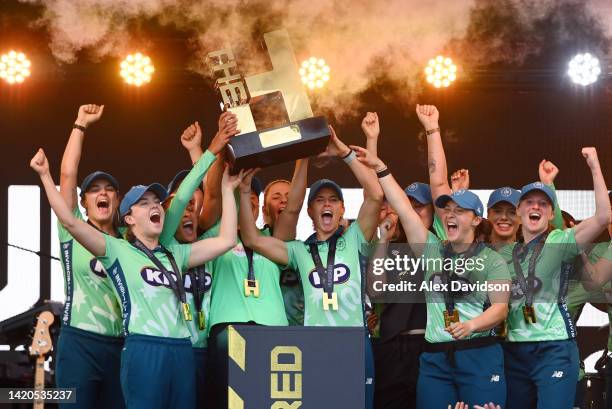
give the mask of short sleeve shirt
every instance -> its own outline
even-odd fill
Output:
[[[460,322],[464,322],[478,317],[490,304],[486,285],[495,284],[510,284],[510,275],[506,263],[500,255],[483,245],[479,252],[468,258],[473,261],[456,262],[456,257],[451,257],[455,266],[454,271],[456,275],[453,280],[462,286],[453,292],[454,306],[458,313]],[[443,294],[436,292],[431,286],[437,283],[443,283],[447,282],[442,277],[442,266],[439,260],[449,263],[444,257],[444,243],[437,237],[429,231],[426,245],[424,249],[425,273],[425,282],[430,286],[426,289],[427,313],[427,321],[425,338],[429,342],[434,343],[454,341],[453,337],[445,329],[444,312],[446,308]],[[492,331],[475,332],[467,338],[474,338],[494,335],[493,329]],[[466,268],[459,267],[464,264]]]
[[[324,267],[326,267],[329,241],[316,241],[316,235],[311,236],[306,242],[297,240],[286,243],[289,262],[287,267],[299,273],[302,282],[304,293],[304,326],[346,326],[350,327],[364,326],[363,295],[362,279],[363,269],[363,264],[362,246],[368,244],[358,223],[356,220],[348,228],[337,240],[334,264],[334,291],[337,295],[338,303],[338,310],[329,309],[323,310],[323,290],[321,280],[316,270],[309,246],[310,241],[316,243],[320,257]]]
[[[101,335],[117,337],[122,336],[121,308],[113,292],[113,286],[103,266],[92,253],[87,250],[58,222],[58,233],[60,244],[61,262],[64,275],[65,302],[62,317],[62,324]],[[72,213],[80,220],[84,220],[77,206]]]
[[[122,307],[124,335],[138,334],[170,338],[190,338],[190,332],[184,318],[181,304],[164,275],[146,255],[126,240],[120,240],[106,235],[106,248],[105,255],[99,258],[113,283],[116,294]],[[187,269],[191,248],[191,244],[176,244],[165,246],[174,256],[178,268],[183,271]],[[182,272],[174,272],[172,266],[165,253],[159,247],[154,250],[154,254],[158,259],[171,273],[173,280],[182,279]]]

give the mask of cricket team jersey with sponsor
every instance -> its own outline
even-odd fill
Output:
[[[87,250],[58,222],[58,232],[62,265],[64,276],[65,303],[62,318],[62,324],[102,335],[115,337],[122,336],[121,308],[113,292],[113,286],[102,264]],[[84,220],[78,206],[73,211],[74,216],[81,220]]]
[[[337,294],[338,306],[337,310],[323,308],[323,299],[324,289],[310,252],[309,243],[316,243],[323,267],[326,268],[329,245],[329,241],[317,241],[314,233],[306,242],[297,240],[286,243],[289,262],[287,267],[299,273],[303,285],[305,310],[304,315],[304,326],[364,326],[362,275],[363,274],[362,265],[364,256],[362,247],[368,244],[357,221],[355,221],[338,237],[334,262],[333,283],[333,291]]]
[[[575,230],[572,228],[564,230],[555,229],[549,233],[535,264],[534,297],[533,306],[536,318],[536,323],[527,323],[524,316],[523,308],[526,302],[525,292],[521,289],[514,266],[512,255],[516,243],[504,247],[499,251],[506,261],[512,277],[512,292],[510,302],[510,309],[507,321],[508,327],[507,342],[514,342],[553,341],[575,338],[576,330],[566,303],[567,290],[572,269],[570,268],[579,252],[575,239]],[[529,263],[535,249],[542,237],[541,236],[526,244],[527,249],[519,260],[524,276],[527,280]]]
[[[280,277],[280,266],[254,251],[253,256],[253,267],[255,278],[259,284],[259,298],[253,295],[245,296],[244,281],[248,275],[248,261],[246,252],[240,238],[237,245],[227,252],[208,263],[212,277],[212,285],[210,307],[210,327],[220,323],[239,322],[253,322],[264,325],[284,326],[288,324],[279,283]],[[204,233],[208,237],[213,237],[219,234],[220,222]],[[260,233],[270,237],[269,229],[262,229]]]
[[[460,262],[458,255],[451,255],[455,275],[451,277],[458,287],[453,292],[454,307],[458,312],[460,323],[479,317],[490,304],[488,292],[479,287],[472,287],[476,285],[484,285],[496,283],[503,284],[510,284],[510,275],[505,261],[498,253],[481,244],[479,249],[470,257]],[[453,337],[445,329],[444,311],[446,310],[446,304],[442,293],[434,291],[426,291],[427,313],[427,319],[425,339],[431,343],[455,341]],[[437,236],[429,231],[423,255],[425,266],[424,282],[430,286],[429,290],[433,290],[432,285],[446,283],[441,271],[445,264],[450,265],[450,261],[445,259],[444,250],[445,242],[441,241]],[[494,335],[493,330],[480,332],[475,332],[466,338],[474,338]],[[451,286],[448,290],[454,290]],[[452,269],[447,272],[452,273]]]
[[[170,338],[190,338],[190,332],[184,318],[181,304],[171,287],[167,278],[144,253],[126,240],[121,240],[106,235],[106,248],[105,255],[99,258],[113,283],[116,295],[122,307],[123,319],[123,326],[125,335],[136,334]],[[167,250],[171,252],[179,269],[183,271],[187,269],[191,248],[191,244],[167,245]],[[183,279],[181,272],[174,272],[171,264],[165,253],[159,247],[152,251],[156,257],[166,268],[170,273],[173,280]]]

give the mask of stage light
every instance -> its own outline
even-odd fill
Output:
[[[436,88],[447,87],[451,85],[456,80],[457,74],[457,67],[453,62],[451,58],[438,55],[437,57],[430,59],[425,69],[426,80]]]
[[[26,78],[30,76],[30,71],[31,63],[27,58],[23,52],[22,52],[12,50],[7,53],[2,55],[0,58],[0,78],[4,79],[7,83],[12,84],[22,83]]]
[[[585,86],[592,84],[597,80],[601,72],[600,62],[596,57],[589,53],[583,53],[581,54],[577,54],[569,63],[567,72],[573,82],[580,85]]]
[[[151,81],[151,78],[154,71],[154,67],[149,57],[137,52],[138,53],[128,55],[120,64],[120,74],[126,83],[130,85],[141,86]]]
[[[323,88],[325,84],[330,78],[330,69],[323,58],[310,57],[309,59],[303,61],[299,70],[300,77],[304,85],[311,89]]]

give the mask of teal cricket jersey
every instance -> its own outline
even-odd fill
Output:
[[[526,342],[563,340],[575,338],[576,330],[566,303],[566,294],[569,280],[568,269],[562,268],[564,263],[573,263],[575,258],[580,252],[575,240],[574,228],[564,230],[554,229],[547,237],[541,253],[537,261],[535,272],[537,280],[533,306],[536,314],[536,323],[526,323],[523,314],[523,307],[525,303],[525,296],[519,288],[512,259],[512,251],[516,243],[504,247],[499,251],[507,262],[513,281],[513,289],[511,297],[510,309],[507,321],[508,327],[507,342]],[[528,245],[528,250],[520,262],[525,278],[528,274],[528,264],[537,240],[535,239]]]
[[[497,252],[483,245],[478,253],[469,258],[474,260],[473,268],[467,269],[459,274],[458,267],[455,271],[457,276],[454,280],[466,285],[473,284],[484,284],[494,282],[502,284],[510,284],[510,275],[505,261]],[[425,339],[432,343],[456,341],[445,329],[444,312],[446,308],[443,294],[427,290],[426,294],[427,310],[427,319]],[[454,300],[454,307],[458,312],[460,321],[464,322],[475,318],[482,314],[490,303],[488,292],[477,289],[472,291],[468,290],[455,295]],[[425,261],[425,275],[424,283],[443,283],[442,272],[435,260],[444,260],[444,242],[429,231],[423,256]],[[494,330],[476,332],[469,336],[468,339],[494,335]],[[459,257],[452,256],[453,261]],[[475,262],[480,259],[480,263]]]
[[[101,263],[72,236],[58,220],[58,232],[62,265],[64,276],[65,303],[62,315],[62,324],[102,335],[117,337],[122,336],[121,308],[113,292],[113,285]],[[83,217],[77,205],[72,214],[82,221]]]
[[[286,326],[288,323],[283,303],[283,299],[279,283],[280,275],[280,268],[277,264],[257,253],[253,252],[253,265],[255,277],[259,282],[259,297],[250,296],[246,298],[244,290],[244,281],[248,275],[248,261],[242,242],[238,238],[238,244],[232,249],[208,263],[212,277],[212,284],[210,308],[210,327],[220,323],[239,322],[253,322],[263,325]],[[220,221],[205,233],[206,237],[213,237],[219,235]],[[270,236],[269,230],[265,229],[261,233]]]
[[[160,238],[160,242],[165,246],[171,246],[179,244],[174,236],[181,222],[185,209],[192,197],[194,192],[202,182],[202,180],[209,169],[216,159],[216,156],[207,150],[204,153],[181,182],[169,207],[165,213],[164,225]],[[204,269],[204,275],[199,279],[203,281],[203,297],[201,307],[205,317],[206,326],[203,330],[199,328],[199,323],[195,300],[193,293],[193,289],[195,269],[188,269],[183,276],[186,293],[186,297],[192,313],[193,319],[187,322],[190,330],[192,345],[195,348],[203,348],[207,347],[209,313],[210,307],[210,293],[212,278],[206,265],[202,266]],[[200,240],[207,237],[205,233],[196,240]]]
[[[577,271],[577,276],[570,279],[567,300],[567,306],[573,321],[576,322],[578,314],[585,303],[607,303],[606,297],[604,293],[604,289],[610,289],[612,285],[608,282],[601,288],[594,291],[587,291],[582,284],[581,271]],[[588,256],[589,260],[593,265],[604,255],[609,245],[608,241],[604,243],[599,243],[592,248]],[[581,263],[577,263],[577,268],[581,268]]]
[[[338,310],[323,310],[323,295],[324,291],[312,257],[310,253],[309,243],[316,243],[322,262],[326,267],[329,241],[316,241],[316,233],[304,242],[297,240],[286,243],[289,262],[287,267],[299,273],[303,285],[305,310],[304,315],[304,326],[346,326],[350,327],[364,326],[364,321],[362,277],[363,273],[362,264],[362,258],[368,255],[362,255],[362,246],[368,244],[357,221],[354,221],[338,239],[334,263],[334,291],[337,295],[338,303]]]
[[[126,240],[121,240],[106,235],[106,248],[105,255],[99,258],[113,283],[116,295],[121,303],[123,316],[123,326],[125,335],[136,334],[170,338],[190,338],[190,332],[184,319],[181,304],[162,272],[157,269],[152,261],[142,252]],[[191,244],[182,244],[165,246],[173,254],[178,268],[183,271],[187,269],[191,248]],[[173,272],[171,264],[164,252],[159,247],[154,250],[154,254],[165,267],[174,274],[175,279],[182,279],[182,272]]]

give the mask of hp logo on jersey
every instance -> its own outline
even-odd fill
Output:
[[[333,274],[333,281],[334,285],[344,283],[348,281],[350,277],[350,270],[348,266],[344,264],[335,264]],[[308,277],[311,285],[316,288],[322,288],[321,278],[315,268],[309,273]]]
[[[167,279],[162,272],[155,268],[150,267],[146,267],[141,270],[141,276],[146,283],[155,287],[159,286],[163,286],[170,289],[172,288],[169,283]],[[171,271],[170,274],[176,283],[177,276]]]

